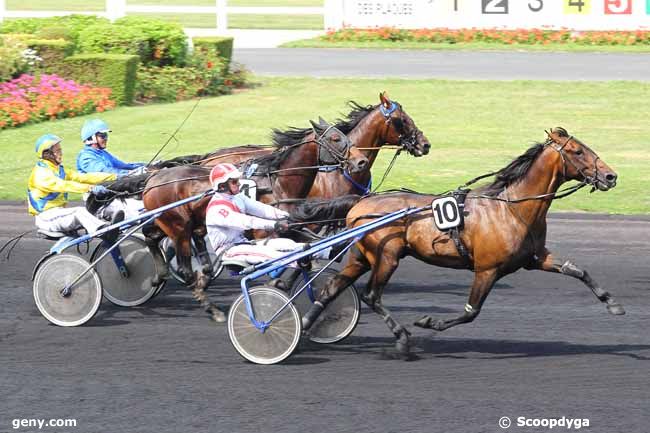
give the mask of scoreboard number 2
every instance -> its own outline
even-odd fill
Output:
[[[482,14],[508,14],[508,0],[482,0]]]

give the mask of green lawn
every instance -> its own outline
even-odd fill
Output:
[[[253,15],[231,14],[229,18],[229,28],[250,29],[300,29],[318,30],[323,29],[323,17],[319,15]],[[6,0],[8,10],[58,10],[81,11],[100,11],[105,9],[105,0],[31,0],[27,3],[23,0]],[[145,14],[148,16],[176,22],[186,27],[203,28],[214,28],[216,24],[216,17],[212,14]],[[323,0],[229,0],[228,6],[305,6],[316,7],[323,6]],[[127,4],[148,5],[183,6],[215,6],[215,0],[129,0]]]
[[[353,48],[386,49],[433,50],[455,50],[508,51],[546,51],[559,52],[563,51],[572,52],[628,52],[635,53],[650,52],[650,45],[627,46],[617,45],[579,45],[575,44],[567,45],[535,45],[515,44],[511,45],[495,43],[477,42],[449,44],[450,43],[414,42],[370,41],[360,42],[348,41],[332,42],[324,41],[318,38],[314,38],[289,42],[281,46],[289,48]]]
[[[439,192],[458,186],[474,176],[502,167],[533,143],[545,139],[544,129],[561,125],[591,146],[620,176],[619,186],[610,192],[589,194],[586,189],[553,205],[555,210],[576,210],[619,213],[650,213],[650,193],[647,187],[650,182],[650,101],[650,84],[627,82],[596,83],[455,81],[426,80],[300,79],[266,78],[258,80],[262,86],[234,95],[202,100],[195,112],[178,135],[180,144],[171,143],[164,157],[206,151],[219,147],[250,143],[268,143],[269,128],[291,125],[306,127],[309,120],[321,116],[332,120],[345,111],[344,101],[352,99],[364,104],[378,103],[378,92],[385,90],[403,105],[432,143],[432,152],[419,160],[404,154],[400,157],[384,188],[407,187],[428,192]],[[189,112],[194,102],[187,101],[182,103],[122,108],[101,115],[113,128],[109,149],[126,160],[148,160]],[[25,183],[34,160],[33,143],[40,134],[51,132],[64,136],[65,161],[72,166],[75,155],[82,148],[78,134],[86,117],[55,121],[0,132],[0,151],[5,156],[0,164],[5,181],[0,184],[0,199],[24,199]],[[393,153],[385,151],[374,167],[375,179],[379,178]]]

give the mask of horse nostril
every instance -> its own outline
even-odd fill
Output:
[[[608,173],[605,177],[606,181],[610,183],[612,183],[616,181],[617,177],[617,175],[613,173]]]
[[[366,159],[362,159],[358,162],[357,167],[360,171],[361,170],[368,166],[369,161]]]

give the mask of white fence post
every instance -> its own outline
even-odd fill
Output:
[[[0,23],[2,23],[4,18],[6,7],[6,5],[5,0],[0,0]]]
[[[345,0],[325,0],[324,5],[324,30],[337,30],[341,29],[343,25],[344,3]]]
[[[126,0],[106,0],[106,17],[112,22],[119,18],[126,16]]]
[[[223,32],[227,31],[228,27],[227,4],[227,0],[216,0],[216,6],[217,10],[216,15],[216,27],[218,32]]]

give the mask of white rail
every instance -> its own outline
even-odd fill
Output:
[[[158,13],[171,14],[215,14],[216,31],[226,31],[228,27],[228,14],[284,15],[326,15],[326,7],[227,7],[227,0],[215,0],[215,6],[156,6],[128,4],[126,0],[106,0],[104,11],[43,11],[7,10],[5,0],[0,0],[0,23],[5,18],[35,18],[75,14],[94,15],[106,17],[113,21],[124,16],[128,13],[137,13],[154,14]]]

